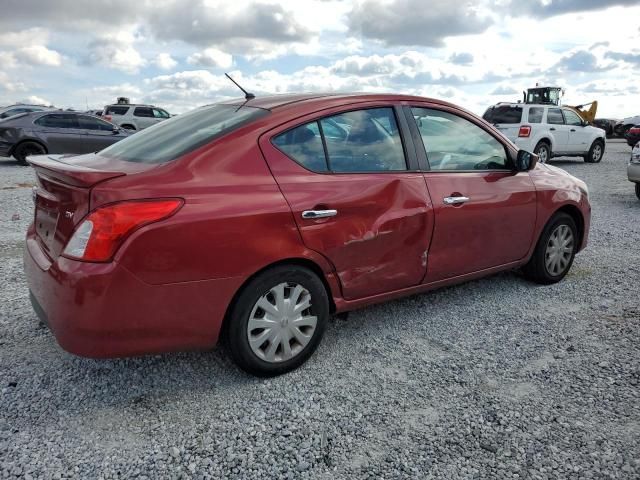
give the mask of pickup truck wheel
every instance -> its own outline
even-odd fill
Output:
[[[14,158],[18,161],[18,164],[24,166],[28,165],[26,159],[27,156],[34,155],[42,155],[47,153],[43,145],[36,142],[30,141],[26,141],[19,144],[15,149],[13,153]]]
[[[327,324],[330,312],[328,296],[323,283],[315,273],[303,267],[295,265],[285,265],[262,272],[244,287],[237,298],[230,313],[226,335],[226,342],[232,357],[238,366],[248,373],[263,377],[279,375],[295,369],[307,360],[315,350],[319,344]]]
[[[542,141],[535,146],[534,152],[539,158],[540,163],[545,163],[550,160],[551,156],[551,150],[549,145],[546,142]]]
[[[636,195],[640,200],[640,183],[636,183],[635,186],[635,191]]]
[[[591,146],[588,152],[584,157],[585,162],[590,163],[598,163],[601,161],[604,154],[605,146],[602,140],[595,140]]]
[[[543,230],[530,261],[523,268],[523,272],[526,278],[534,282],[546,285],[556,283],[562,280],[571,268],[578,246],[578,238],[576,224],[572,217],[560,211],[551,218]]]

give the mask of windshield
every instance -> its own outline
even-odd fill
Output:
[[[265,110],[245,106],[240,108],[232,105],[215,105],[198,108],[182,115],[174,117],[135,134],[101,151],[101,155],[127,161],[143,163],[164,163],[175,159],[201,146],[269,113]]]

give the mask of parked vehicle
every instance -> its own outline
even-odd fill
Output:
[[[615,134],[620,137],[625,137],[626,133],[634,126],[640,124],[640,115],[636,115],[638,116],[628,117],[619,121],[614,128]]]
[[[600,128],[605,131],[607,139],[615,135],[614,128],[618,120],[599,118],[594,120],[593,125],[596,127]]]
[[[640,200],[640,140],[634,147],[632,151],[630,160],[627,171],[629,181],[633,182],[635,185],[635,191],[636,195]]]
[[[606,142],[606,136],[603,130],[589,125],[570,108],[544,104],[500,103],[489,108],[482,117],[491,123],[519,147],[524,150],[536,153],[539,157],[540,161],[544,163],[554,157],[561,156],[582,156],[585,162],[596,163],[601,161],[604,154]]]
[[[625,135],[626,140],[628,145],[633,147],[634,146],[639,142],[640,142],[640,124],[634,126],[629,129]]]
[[[103,116],[102,115],[103,110],[101,109],[99,110],[88,110],[84,113],[99,117]]]
[[[42,105],[16,104],[0,108],[0,120],[8,118],[22,113],[26,113],[42,111],[48,111],[57,110],[53,107],[50,107]]]
[[[30,157],[39,182],[34,192],[35,222],[27,229],[24,265],[33,305],[64,349],[79,355],[94,357],[126,356],[156,352],[213,347],[221,336],[225,336],[234,360],[246,371],[261,375],[278,375],[301,365],[318,346],[330,315],[519,267],[527,278],[546,285],[559,281],[568,273],[576,253],[586,247],[590,221],[587,185],[559,168],[537,163],[537,156],[518,148],[493,127],[471,113],[446,102],[419,97],[395,95],[326,95],[314,94],[233,100],[196,109],[136,134],[100,152],[73,158]]]
[[[126,104],[119,103],[105,106],[101,116],[105,119],[112,122],[128,130],[141,130],[165,120],[169,119],[171,115],[163,109],[150,105]]]
[[[115,125],[90,115],[60,111],[23,113],[0,122],[0,156],[15,157],[18,162],[23,165],[27,164],[26,160],[29,155],[58,154],[81,154],[100,150],[126,137],[128,133]]]

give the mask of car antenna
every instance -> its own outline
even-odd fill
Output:
[[[233,79],[229,74],[225,72],[225,76],[230,80],[245,94],[245,98],[247,101],[255,98],[255,94],[248,92]]]

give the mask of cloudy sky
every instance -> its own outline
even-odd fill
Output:
[[[99,108],[122,94],[139,103],[152,103],[177,113],[239,93],[224,77],[225,70],[256,94],[308,91],[348,91],[401,92],[446,99],[481,114],[492,102],[520,99],[522,90],[539,83],[560,85],[566,89],[565,103],[574,104],[600,100],[599,116],[622,117],[640,114],[640,0],[247,0],[4,0],[0,22],[0,105],[22,100],[50,103],[60,107]]]

